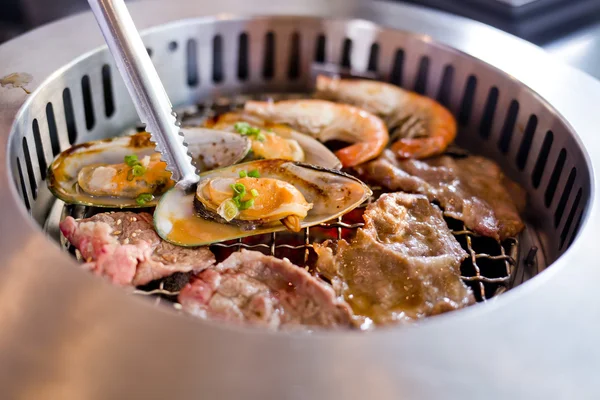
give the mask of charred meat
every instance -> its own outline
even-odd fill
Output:
[[[196,280],[183,288],[179,296],[179,301],[186,312],[204,319],[213,319],[263,327],[274,330],[314,327],[349,327],[351,322],[351,309],[344,301],[337,298],[331,287],[285,259],[283,260],[254,251],[242,250],[231,255],[223,262],[200,273]]]
[[[525,206],[525,191],[507,178],[495,162],[480,156],[470,156],[463,158],[455,158],[446,155],[424,160],[399,160],[387,149],[380,158],[357,168],[359,175],[370,182],[378,184],[390,190],[421,194],[440,204],[446,216],[463,221],[466,227],[481,235],[501,240],[518,235],[526,227],[519,214]]]
[[[336,291],[346,299],[357,316],[355,320],[366,328],[373,322],[379,324],[406,322],[464,307],[475,302],[470,290],[463,283],[460,277],[460,265],[467,255],[448,228],[438,207],[431,204],[425,196],[401,193],[383,194],[378,200],[367,207],[363,217],[365,221],[364,228],[358,229],[356,237],[349,243],[344,240],[333,243],[328,242],[314,246],[319,257],[317,266],[322,274],[331,279]]]
[[[207,247],[193,248],[182,248],[161,240],[153,228],[151,215],[146,213],[117,212],[97,214],[90,218],[77,220],[69,216],[60,225],[60,229],[68,241],[78,250],[85,261],[84,267],[99,275],[107,277],[112,283],[123,286],[135,286],[144,285],[154,280],[166,277],[178,272],[202,271],[215,263],[215,257]]]

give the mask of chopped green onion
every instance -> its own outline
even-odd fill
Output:
[[[146,169],[143,165],[139,164],[133,166],[132,169],[133,176],[134,176],[138,177],[143,175],[146,171]]]
[[[244,122],[238,122],[234,124],[234,129],[239,133],[243,135],[247,135],[248,133],[248,131],[251,127],[248,123]]]
[[[216,212],[228,222],[235,218],[239,213],[239,209],[237,205],[233,199],[228,199],[221,203]]]
[[[149,202],[153,200],[154,196],[152,194],[148,193],[142,193],[136,197],[136,203],[139,205],[144,205]]]
[[[244,178],[247,177],[247,172],[244,170],[243,170],[239,172],[239,176],[240,178]]]
[[[240,202],[240,206],[239,209],[241,210],[245,210],[251,208],[254,204],[254,199],[250,199],[250,200]]]
[[[265,136],[261,133],[261,129],[257,127],[252,126],[246,122],[238,122],[233,125],[235,130],[242,135],[255,137],[258,141],[265,141]]]
[[[124,163],[131,167],[138,164],[139,163],[138,158],[138,156],[134,154],[130,155],[128,155],[124,157]]]
[[[236,183],[231,185],[232,190],[234,191],[235,195],[234,197],[237,196],[241,197],[245,196],[246,192],[246,188],[244,184],[238,183]]]
[[[249,171],[248,174],[249,177],[258,178],[260,177],[259,171],[256,169]]]
[[[259,194],[258,190],[254,189],[253,190],[252,188],[251,193],[253,197],[257,197]]]

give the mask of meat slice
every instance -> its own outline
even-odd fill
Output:
[[[115,284],[125,286],[137,286],[146,284],[154,280],[169,276],[177,272],[202,271],[215,263],[215,257],[207,247],[191,248],[179,247],[162,240],[154,230],[151,215],[147,213],[116,212],[97,214],[90,218],[77,220],[69,216],[61,222],[60,229],[67,240],[78,249],[85,261],[84,267],[99,275],[106,276]]]
[[[518,235],[525,226],[519,214],[525,206],[526,194],[520,186],[506,178],[497,164],[486,158],[478,156],[470,156],[463,158],[454,158],[448,155],[422,160],[407,159],[398,161],[392,152],[387,149],[378,159],[358,167],[357,171],[362,178],[370,182],[378,184],[390,190],[422,194],[427,196],[429,201],[438,201],[447,216],[463,221],[466,227],[481,235],[501,240]]]
[[[382,324],[411,321],[428,316],[464,307],[475,302],[471,290],[464,285],[460,277],[460,265],[467,255],[448,228],[438,207],[430,203],[425,196],[402,193],[384,194],[375,202],[368,206],[363,216],[365,223],[364,227],[357,230],[356,237],[349,243],[344,240],[314,246],[319,257],[317,263],[320,272],[331,279],[336,291],[343,296],[366,329],[371,323]]]
[[[185,311],[200,318],[219,320],[264,327],[272,330],[308,327],[349,327],[351,323],[351,309],[343,300],[336,298],[335,293],[331,287],[322,281],[312,276],[305,270],[293,264],[287,259],[283,260],[254,251],[242,250],[231,255],[221,263],[200,273],[196,280],[182,289],[179,295],[179,301]]]

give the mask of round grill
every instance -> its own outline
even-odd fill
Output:
[[[164,24],[145,32],[144,41],[172,101],[190,121],[229,110],[250,98],[280,98],[299,97],[298,93],[310,93],[317,72],[380,79],[437,99],[456,115],[459,126],[458,145],[497,161],[509,177],[519,182],[528,192],[527,228],[521,237],[495,244],[478,237],[456,221],[448,221],[455,235],[471,255],[462,268],[463,279],[472,287],[479,301],[487,300],[535,276],[578,243],[591,243],[578,233],[588,215],[595,213],[593,169],[588,153],[598,147],[584,149],[580,135],[590,144],[589,134],[575,129],[590,126],[587,121],[566,120],[550,103],[511,74],[424,35],[391,29],[358,19],[303,16],[193,18],[198,12],[188,19]],[[202,322],[158,312],[142,316],[133,311],[141,306],[109,285],[74,268],[67,255],[46,242],[41,232],[59,242],[58,223],[67,213],[79,218],[99,211],[90,208],[67,207],[48,192],[45,180],[47,167],[58,153],[76,143],[110,137],[136,125],[136,113],[107,49],[101,48],[91,52],[71,54],[62,67],[46,72],[42,81],[33,80],[30,96],[17,88],[1,99],[7,106],[0,119],[8,166],[3,178],[10,186],[3,213],[15,234],[4,244],[6,267],[15,279],[9,290],[0,284],[0,300],[29,288],[45,295],[75,296],[70,301],[103,292],[89,306],[94,310],[86,321],[110,320],[109,329],[156,330],[164,341],[176,333],[194,342],[194,354],[208,353],[214,368],[222,373],[227,367],[219,357],[234,348],[230,341],[239,334],[257,361],[259,348],[297,357],[305,368],[333,366],[332,362],[315,357],[321,350],[324,357],[347,351],[331,338],[299,339],[298,348],[288,342],[292,336],[251,335]],[[487,317],[507,294],[493,302],[433,318],[422,326],[365,335],[374,339],[357,339],[335,333],[359,346],[373,346],[359,358],[398,372],[405,367],[396,363],[424,362],[431,367],[438,359],[453,365],[449,354],[440,354],[455,345],[473,343],[481,350],[501,336],[481,342],[486,330],[490,335],[509,314],[495,320]],[[248,247],[291,259],[299,265],[310,267],[311,244],[318,230],[333,232],[336,236],[360,226],[360,219],[345,217],[324,226],[313,228],[292,239],[281,234],[213,246],[216,252]],[[402,29],[417,29],[421,17],[422,28],[449,42],[469,41],[452,33],[479,34],[478,41],[501,34],[461,21],[473,31],[450,28],[449,17],[392,5],[374,4],[365,15]],[[284,383],[294,387],[295,376],[276,372],[277,362],[269,355],[265,371],[249,373],[263,383],[281,377],[276,389],[263,391],[243,377],[239,387],[250,388],[265,398],[284,393]],[[436,322],[447,327],[453,342],[445,339],[429,349],[440,352],[421,357],[403,348],[404,361],[393,361],[384,354],[398,350],[397,335],[406,335],[421,351],[431,345]],[[182,18],[181,11],[169,13],[165,5],[155,5],[145,10],[135,7],[144,22]],[[165,282],[135,292],[173,300],[173,292]],[[322,372],[331,383],[351,382],[360,375],[349,365],[346,373],[336,377],[332,370]],[[166,355],[165,370],[188,359],[172,341],[164,345],[178,356]],[[476,366],[479,354],[462,354],[467,365],[457,366],[457,370],[493,374]],[[239,394],[235,389],[216,390],[219,375],[202,368],[206,375],[200,380],[220,393]],[[524,57],[529,46],[508,38],[498,53],[506,57],[511,43]],[[310,385],[301,395],[323,397],[328,391],[325,384]],[[183,327],[196,326],[204,340],[214,344],[213,350],[198,342]],[[240,363],[232,369],[241,373],[241,365],[251,368],[252,361],[237,354],[231,357]],[[455,388],[454,394],[481,393],[466,383]],[[427,381],[426,374],[416,373],[412,380],[400,379],[397,384]],[[533,279],[531,287],[551,287],[540,278]],[[469,334],[456,323],[475,324]],[[148,384],[156,393],[163,393],[159,382]],[[474,321],[497,321],[484,329]],[[122,381],[114,387],[130,388],[132,393],[140,393]],[[14,260],[23,261],[26,266],[19,273]],[[56,307],[51,315],[59,315],[59,302],[44,307]],[[23,210],[27,211],[37,226],[30,226]],[[16,54],[14,41],[4,54]],[[126,356],[110,352],[112,361]],[[43,243],[44,254],[35,248],[35,243]],[[8,236],[11,229],[4,224],[1,231]],[[302,376],[320,380],[307,370]],[[45,265],[37,275],[33,265]],[[481,50],[489,61],[496,56]],[[190,385],[191,380],[180,376],[180,381]],[[560,112],[571,112],[563,103]],[[358,389],[347,393],[370,393]],[[141,348],[130,354],[143,355]],[[542,297],[529,304],[541,304]],[[166,12],[164,17],[150,13]],[[274,372],[268,380],[266,370]]]
[[[271,17],[207,22],[198,20],[167,27],[146,36],[147,47],[173,102],[181,106],[200,105],[192,121],[233,108],[252,97],[289,97],[284,94],[311,88],[316,73],[337,73],[346,76],[366,76],[390,82],[437,99],[457,115],[460,128],[457,142],[472,151],[492,157],[529,191],[530,224],[521,241],[521,253],[517,250],[518,237],[502,245],[478,238],[459,224],[453,227],[471,256],[463,267],[464,280],[472,286],[480,301],[514,285],[512,270],[519,275],[518,283],[542,270],[562,253],[574,235],[589,194],[589,175],[582,150],[574,139],[572,130],[559,118],[551,107],[509,76],[468,56],[413,34],[384,29],[364,21],[326,20],[309,18]],[[46,167],[58,153],[75,143],[113,136],[136,123],[136,116],[126,90],[107,50],[101,50],[62,72],[61,76],[36,95],[33,103],[41,105],[42,113],[30,113],[23,126],[29,128],[12,135],[18,150],[10,155],[17,174],[13,178],[26,206],[39,224],[56,235],[62,204],[48,193],[44,180]],[[279,246],[297,246],[304,255],[313,241],[307,232],[302,244],[282,243],[273,238],[266,245],[274,255]],[[521,271],[517,271],[518,261],[525,258]],[[89,216],[89,210],[77,214]],[[308,265],[302,258],[299,265]]]

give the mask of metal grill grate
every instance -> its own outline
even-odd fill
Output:
[[[330,222],[307,228],[301,233],[281,232],[251,236],[233,241],[214,244],[210,247],[219,262],[225,259],[229,254],[242,248],[259,251],[280,258],[287,257],[290,261],[314,274],[319,275],[315,267],[316,254],[313,249],[313,244],[329,239],[350,239],[358,228],[363,227],[362,214],[366,206],[378,198],[382,191],[380,187],[371,187],[375,194],[356,209]],[[461,264],[461,278],[473,291],[477,301],[484,301],[507,290],[512,286],[517,266],[517,258],[519,243],[517,238],[510,238],[501,243],[493,239],[483,237],[467,229],[462,222],[446,217],[450,230],[470,256]],[[183,125],[200,125],[207,119],[226,112],[241,108],[248,99],[275,100],[307,97],[307,94],[265,94],[256,96],[246,96],[224,97],[179,110],[178,115]],[[176,301],[179,290],[187,280],[187,275],[182,279],[169,277],[142,288],[134,289],[133,294],[155,297],[155,304],[159,304],[163,299],[169,301],[177,310],[181,307]],[[98,212],[105,212],[107,209],[95,209],[81,206],[65,207],[62,216],[70,215],[76,218],[89,217]],[[74,256],[76,251],[62,237],[62,242]],[[143,126],[138,126],[136,130],[144,130]]]

